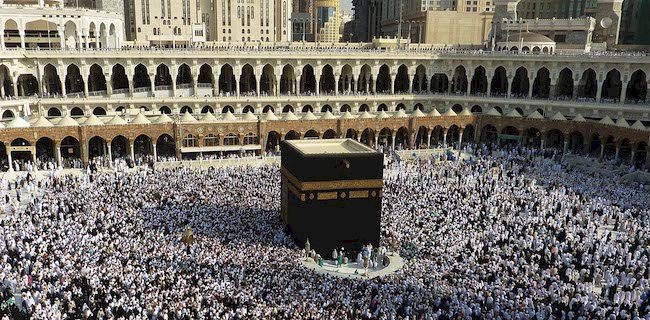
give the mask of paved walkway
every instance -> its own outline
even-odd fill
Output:
[[[300,263],[309,269],[321,274],[327,274],[343,278],[360,279],[370,279],[387,275],[392,274],[403,268],[405,261],[399,255],[388,253],[388,257],[390,261],[388,266],[376,269],[368,269],[367,275],[364,268],[353,262],[345,264],[340,267],[336,267],[335,261],[331,260],[324,260],[323,267],[321,267],[312,259],[299,259]]]

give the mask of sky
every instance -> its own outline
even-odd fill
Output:
[[[345,12],[352,13],[352,0],[340,0],[341,2],[341,10]]]

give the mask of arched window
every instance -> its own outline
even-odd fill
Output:
[[[248,133],[244,138],[244,145],[254,145],[259,143],[259,141],[257,135],[253,133]]]
[[[198,145],[198,139],[196,136],[189,134],[183,138],[183,147],[188,148],[193,147],[197,147]]]
[[[213,134],[208,134],[205,138],[204,140],[205,146],[209,147],[218,146],[219,144],[219,140],[217,136]]]
[[[239,145],[239,137],[235,134],[231,133],[224,137],[224,145],[227,146],[235,145]]]

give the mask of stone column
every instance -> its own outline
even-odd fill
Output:
[[[431,149],[431,138],[433,130],[431,129],[428,130],[427,139],[427,148]]]
[[[131,162],[135,165],[134,147],[134,145],[131,141],[129,144],[130,152],[130,156]]]
[[[295,80],[293,84],[294,84],[294,92],[295,94],[299,94],[301,93],[300,88],[300,82],[302,74],[300,73],[296,73],[295,76]]]
[[[512,85],[515,80],[516,79],[512,78],[512,81],[507,81],[508,85],[507,93],[507,97],[510,98],[512,93]]]
[[[37,161],[36,154],[35,150],[33,150],[31,151],[32,161],[35,166],[36,164],[36,159]]]
[[[157,152],[156,145],[154,142],[152,145],[153,158],[153,162],[157,162]]]
[[[334,75],[335,89],[335,95],[338,96],[339,94],[339,82],[341,78],[341,76],[339,75]],[[345,86],[344,87],[345,89]]]
[[[635,154],[635,150],[631,150],[630,163],[632,165],[634,165]]]
[[[258,81],[256,81],[256,91],[258,98],[261,94],[261,80],[263,75],[260,75],[260,80]]]
[[[461,150],[463,131],[464,133],[464,129],[460,129],[459,131],[458,144],[458,150]]]
[[[597,91],[596,98],[596,102],[600,103],[601,101],[602,95],[603,83],[604,82],[599,79],[598,80]]]
[[[61,146],[60,142],[56,142],[58,143],[55,143],[55,154],[56,158],[57,166],[61,167],[62,165],[61,147]]]
[[[12,172],[14,171],[13,164],[12,155],[12,151],[10,150],[8,150],[7,155],[9,167],[9,169],[8,171]]]
[[[274,86],[274,90],[275,90],[274,94],[275,96],[279,96],[280,95],[280,91],[281,75],[276,75],[276,80]]]
[[[469,96],[471,91],[472,91],[472,84],[473,74],[468,74],[467,77],[468,82],[466,94],[464,95]],[[489,94],[489,89],[488,91],[488,96]],[[459,84],[459,86],[461,85],[463,84]],[[490,82],[489,80],[488,83]]]
[[[219,91],[219,74],[217,73],[213,73],[213,94],[214,96],[218,96],[220,92]]]
[[[65,96],[67,94],[67,90],[65,85],[65,81],[67,77],[67,69],[65,72],[61,74],[63,76],[59,78],[61,86],[61,91],[63,96]]]
[[[25,94],[20,94],[18,91],[18,77],[14,78],[12,78],[12,84],[13,92],[13,96],[22,96]]]
[[[0,50],[4,50],[5,48],[4,31],[4,29],[0,29]],[[1,3],[3,1],[1,0],[0,0]]]
[[[198,74],[195,74],[192,78],[193,95],[198,97]]]
[[[60,49],[62,50],[66,49],[65,36],[65,31],[64,27],[60,27],[59,29],[58,27],[58,35],[60,39]]]
[[[84,79],[83,83],[84,85],[84,93],[85,97],[88,97],[89,95],[89,74],[82,74],[82,76]],[[108,84],[108,81],[107,82]]]
[[[555,78],[551,78],[549,92],[549,98],[552,98],[556,96],[557,95],[556,91],[557,79]]]
[[[26,48],[25,39],[25,30],[23,29],[19,29],[19,34],[21,42],[21,48],[24,49]]]
[[[566,154],[567,154],[569,142],[565,137],[563,148],[563,153]]]
[[[375,139],[374,144],[374,148],[377,149],[378,149],[378,134],[375,134],[374,141]]]
[[[446,148],[447,146],[447,130],[445,127],[443,130],[443,148]]]
[[[106,82],[106,86],[107,96],[112,96],[113,92],[113,88],[111,78],[112,78],[112,74],[110,73],[104,73],[105,79],[107,79]]]
[[[573,84],[572,100],[575,101],[577,100],[577,95],[578,95],[580,79],[573,79],[574,85]]]
[[[235,78],[235,82],[236,96],[239,97],[240,97],[240,88],[241,72],[241,68],[235,68],[237,69],[233,69],[233,71]]]
[[[395,150],[396,138],[396,134],[394,131],[392,134],[391,144],[392,150]]]
[[[414,73],[409,84],[409,94],[413,94],[413,87],[415,83],[416,74]]]
[[[603,145],[601,140],[601,147],[599,159],[603,159],[604,155],[605,147],[604,143]]]
[[[112,157],[111,145],[111,141],[107,141],[106,143],[107,147],[107,154],[109,159],[109,163],[110,162],[112,163],[113,158]]]
[[[391,79],[392,79],[390,87],[390,90],[391,94],[395,94],[395,85],[397,78],[397,73],[393,73],[395,74],[391,74]]]
[[[149,74],[150,84],[150,88],[152,96],[155,96],[155,74]]]
[[[319,73],[314,73],[315,79],[316,80],[315,82],[316,86],[315,91],[316,91],[316,95],[320,95],[320,82],[321,74]]]
[[[542,138],[541,139],[540,148],[543,149],[545,148],[546,139],[545,138],[545,134],[543,131],[541,134]]]
[[[624,104],[626,99],[627,87],[629,82],[627,81],[623,81],[625,82],[622,82],[620,98],[619,104]]]

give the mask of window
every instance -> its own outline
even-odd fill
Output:
[[[188,135],[183,138],[183,147],[189,148],[192,147],[197,147],[198,145],[198,139],[197,137],[190,134],[191,135]]]
[[[219,145],[219,141],[218,137],[213,134],[209,134],[205,137],[204,142],[205,146],[210,147]]]
[[[235,145],[239,145],[239,137],[236,135],[232,133],[229,133],[224,139],[224,145],[226,146]]]
[[[248,133],[244,138],[244,145],[254,145],[259,143],[258,136],[253,133]]]

